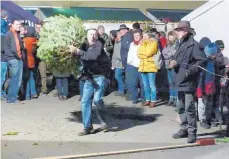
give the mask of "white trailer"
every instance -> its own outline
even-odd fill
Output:
[[[181,19],[183,20],[187,20],[191,22],[191,26],[195,29],[196,33],[195,39],[198,41],[203,37],[207,37],[211,39],[213,42],[217,40],[223,40],[225,45],[225,49],[223,53],[225,57],[225,63],[229,65],[229,17],[228,19],[229,13],[229,1],[227,0],[211,0],[213,1],[209,1],[189,14],[183,18]]]

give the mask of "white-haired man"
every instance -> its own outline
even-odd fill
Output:
[[[92,124],[92,119],[91,115],[92,109],[92,100],[94,100],[94,104],[96,105],[96,114],[100,121],[101,125],[101,130],[105,130],[107,129],[107,125],[104,120],[104,119],[100,114],[99,110],[102,110],[99,108],[104,108],[104,103],[102,99],[104,93],[105,87],[105,75],[107,67],[109,67],[104,57],[106,57],[103,44],[98,40],[98,33],[96,29],[89,29],[87,32],[87,37],[86,50],[82,50],[73,46],[69,46],[69,51],[74,53],[75,55],[80,56],[83,66],[84,76],[86,76],[86,80],[83,89],[83,94],[81,102],[82,110],[82,116],[84,128],[84,130],[77,135],[82,136],[94,133],[94,130]]]

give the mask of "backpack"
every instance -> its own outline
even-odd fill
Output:
[[[153,56],[154,62],[156,66],[157,69],[159,70],[163,68],[164,62],[162,55],[162,54],[159,48],[158,47],[158,51],[157,54]]]

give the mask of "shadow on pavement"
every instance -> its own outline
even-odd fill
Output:
[[[102,116],[106,115],[106,120],[108,124],[109,128],[108,131],[116,132],[121,131],[132,128],[137,126],[149,124],[156,121],[158,117],[163,116],[160,114],[145,115],[143,114],[144,108],[132,107],[117,107],[109,106],[111,107],[107,107],[105,111],[100,111],[101,115]],[[66,119],[70,121],[71,122],[75,122],[82,123],[82,115],[81,111],[76,111],[74,112],[70,112],[71,117]],[[93,109],[92,114],[92,123],[95,124],[100,124],[99,120],[98,120],[95,112]]]

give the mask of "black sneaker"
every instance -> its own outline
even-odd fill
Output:
[[[189,132],[188,136],[187,143],[195,143],[196,141],[196,135],[194,134],[190,134]]]
[[[188,137],[188,132],[185,130],[180,129],[178,133],[173,134],[172,137],[175,139],[184,138]]]
[[[210,129],[210,125],[205,121],[201,121],[203,122],[200,122],[200,127],[204,128],[205,129]]]
[[[94,128],[89,128],[91,129],[85,129],[77,134],[79,135],[77,136],[83,136],[87,135],[92,134],[95,132]]]

